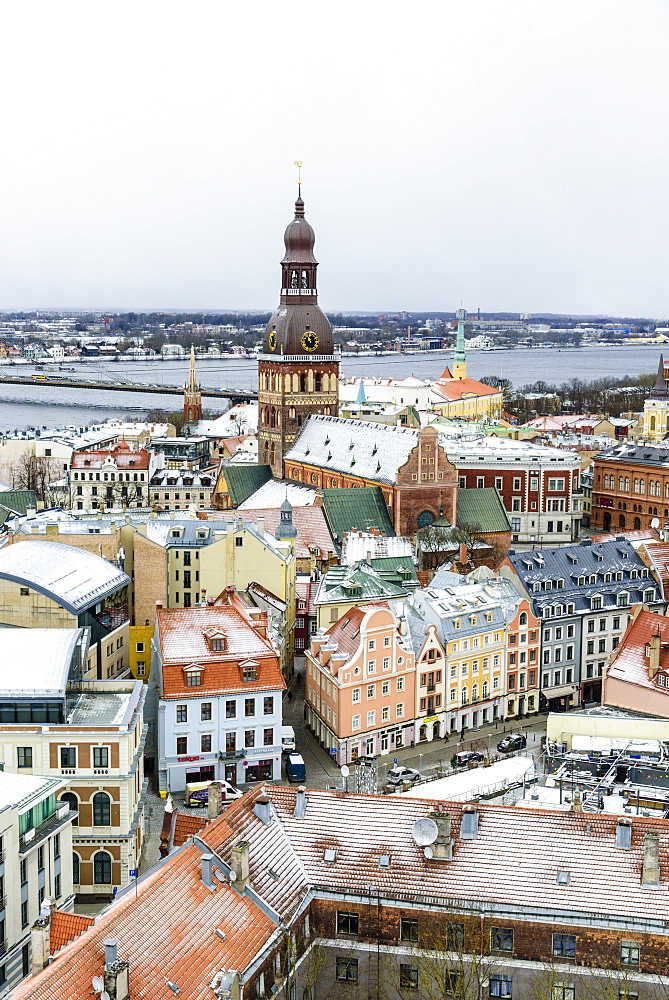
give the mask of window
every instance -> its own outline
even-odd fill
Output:
[[[226,718],[231,719],[236,718],[236,702],[233,700],[226,700]]]
[[[272,715],[274,711],[274,700],[273,696],[265,696],[263,700],[263,715]]]
[[[400,692],[405,690],[404,679],[404,677],[398,677],[396,683],[396,688],[397,692]]]
[[[21,924],[22,928],[26,928],[28,925],[28,900],[21,901]]]
[[[415,943],[418,941],[418,921],[413,919],[408,919],[402,918],[400,921],[400,940]]]
[[[20,874],[21,884],[23,885],[27,884],[28,879],[27,870],[27,863],[26,859],[22,859],[20,863]]]
[[[202,671],[188,671],[186,674],[186,686],[202,686]]]
[[[512,998],[512,977],[501,975],[492,975],[489,981],[489,997]]]
[[[201,705],[201,721],[210,721],[212,717],[212,704],[208,702],[203,702]]]
[[[176,737],[176,752],[177,756],[185,756],[188,752],[187,737]]]
[[[367,726],[375,726],[375,711],[367,711]]]
[[[76,747],[60,747],[60,764],[61,768],[72,768],[76,767]]]
[[[639,966],[640,949],[638,942],[630,941],[621,941],[621,965],[628,966]]]
[[[337,957],[336,962],[336,976],[337,980],[341,980],[349,982],[358,982],[358,960],[354,958],[347,958]]]
[[[513,952],[513,929],[494,927],[491,930],[491,950],[496,951]]]
[[[454,1000],[463,996],[463,973],[448,969],[445,973],[445,979],[444,986],[445,996]]]
[[[255,730],[245,730],[245,739],[244,746],[247,748],[253,748],[255,745]]]
[[[226,753],[231,753],[235,752],[236,748],[236,734],[233,732],[228,732],[225,736],[225,749]]]
[[[368,685],[367,688],[367,700],[371,700],[375,698],[375,689],[376,691],[375,685]]]
[[[255,698],[246,698],[244,705],[244,713],[247,718],[255,716]]]
[[[243,538],[239,536],[238,535],[235,539],[235,543],[236,547],[242,547],[243,545]]]
[[[575,996],[575,987],[571,984],[557,983],[552,985],[551,990],[551,1000],[574,1000]]]
[[[112,860],[110,855],[104,851],[99,851],[94,856],[94,884],[104,884],[109,885],[112,881]]]
[[[418,989],[418,968],[400,962],[400,969],[399,982],[400,988],[409,989]]]
[[[212,739],[210,734],[202,734],[201,737],[201,748],[200,746],[201,753],[207,753],[211,752],[212,743]]]
[[[352,690],[352,703],[359,703],[361,698],[361,688],[356,688]]]
[[[360,729],[361,721],[361,716],[358,714],[352,716],[351,728],[354,730]]]
[[[32,768],[32,747],[17,747],[17,768]]]
[[[342,911],[337,911],[337,934],[358,935],[359,921],[359,917],[357,913],[353,913]]]
[[[576,940],[575,935],[563,934],[553,934],[553,957],[575,958]]]
[[[53,850],[54,858],[60,858],[60,834],[56,834],[53,839]]]
[[[453,950],[458,951],[462,950],[464,946],[464,924],[458,923],[447,923],[447,949],[453,951]]]
[[[252,682],[257,680],[257,668],[255,665],[249,666],[247,665],[242,668],[242,682]]]
[[[548,491],[554,492],[564,490],[564,478],[548,478]]]
[[[97,792],[93,798],[93,826],[107,826],[111,825],[111,801],[109,795],[105,792]]]
[[[188,709],[187,704],[177,704],[176,709],[176,723],[186,723],[188,720]]]

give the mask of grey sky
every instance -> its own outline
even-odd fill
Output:
[[[0,308],[76,306],[114,308],[272,308],[277,300],[282,231],[293,214],[295,159],[302,159],[307,216],[316,229],[322,306],[329,310],[453,310],[462,301],[471,310],[602,312],[666,317],[668,313],[669,147],[667,128],[669,5],[665,0],[471,0],[310,3],[121,0],[113,4],[39,0],[5,5],[0,20],[3,42],[0,82],[4,94],[0,167]]]

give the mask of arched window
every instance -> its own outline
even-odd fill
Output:
[[[111,826],[111,813],[110,798],[108,794],[104,792],[97,792],[93,798],[93,826]]]
[[[77,853],[73,852],[72,857],[73,879],[73,884],[79,884],[80,880],[80,858]]]
[[[79,823],[78,811],[79,807],[77,796],[70,792],[67,792],[60,795],[61,800],[68,803],[71,811],[78,813],[73,821],[73,826],[77,826]]]
[[[523,612],[520,616],[519,621],[520,626],[524,626],[527,625],[528,618],[527,613]]]
[[[634,517],[634,529],[638,531],[641,527],[641,525],[640,518],[636,517],[635,519]]]
[[[653,414],[650,419],[650,432],[654,432],[656,428],[656,422],[655,417]]]
[[[109,885],[112,881],[112,860],[110,855],[104,851],[99,851],[94,856],[94,884],[104,884]]]
[[[625,528],[625,516],[621,514],[620,516],[619,514],[619,527],[621,528]]]
[[[434,522],[435,518],[433,514],[429,511],[424,511],[419,514],[418,519],[418,528],[426,527],[430,525]]]

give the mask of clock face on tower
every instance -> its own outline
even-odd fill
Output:
[[[311,352],[315,351],[319,344],[319,340],[316,334],[308,330],[301,338],[301,346],[307,351]]]
[[[277,339],[276,334],[273,330],[269,335],[268,342],[269,350],[273,351],[276,349],[277,343]]]

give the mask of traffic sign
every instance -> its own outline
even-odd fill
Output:
[[[134,869],[133,869],[129,871],[129,876],[132,877],[136,877],[138,873],[138,870]]]
[[[398,758],[393,758],[393,762],[396,766],[398,763]]]
[[[332,755],[336,755],[337,753],[337,749],[333,747],[330,751]]]

